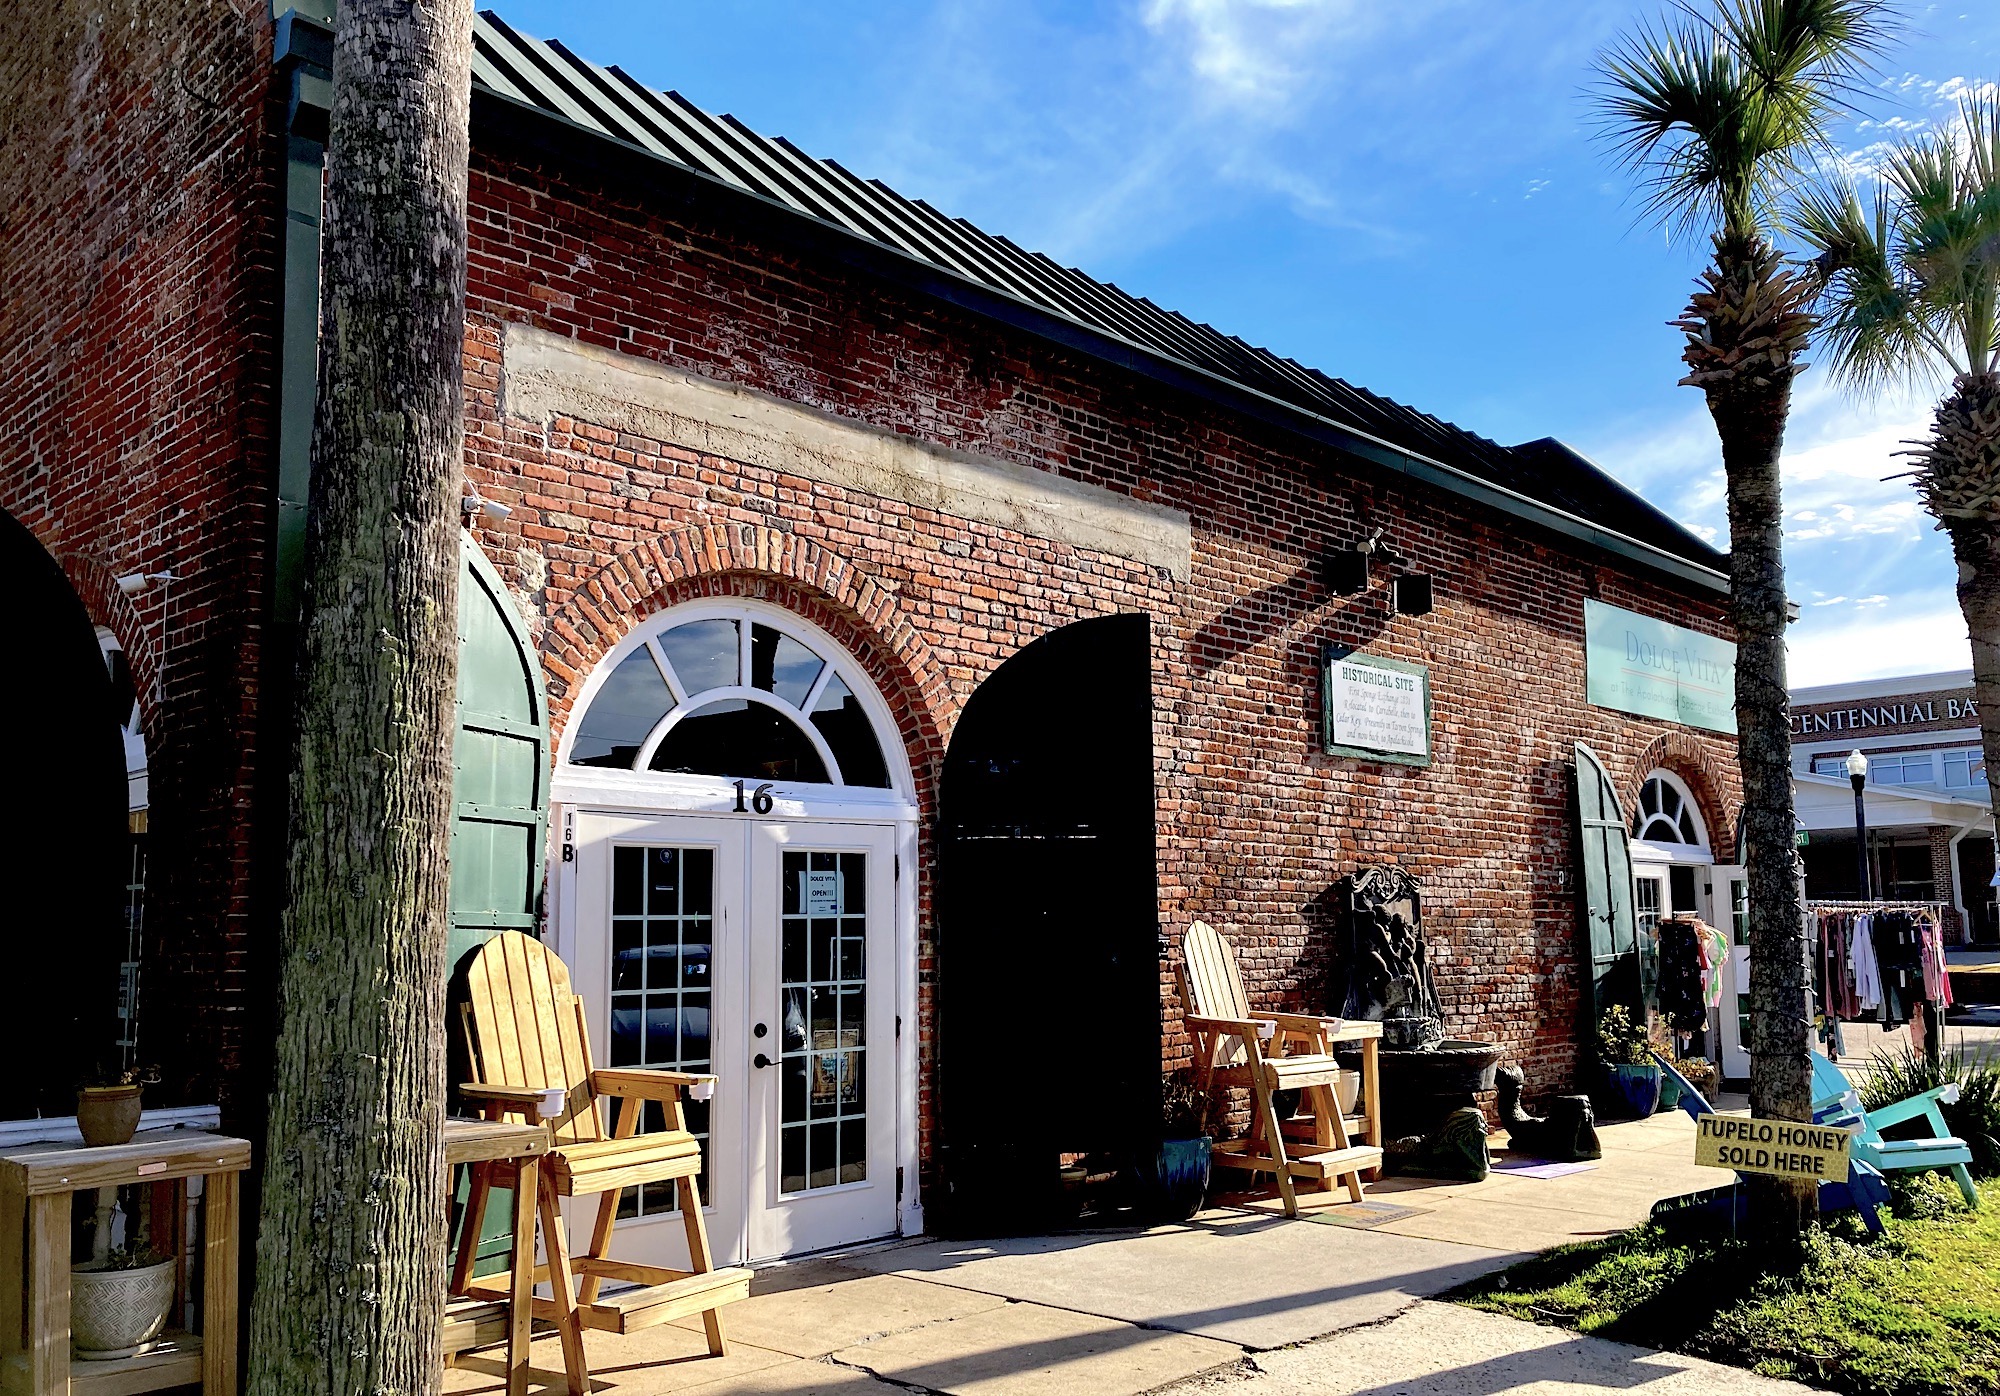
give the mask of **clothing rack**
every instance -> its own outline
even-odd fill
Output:
[[[1939,901],[1896,901],[1865,899],[1807,899],[1802,902],[1802,911],[1809,912],[1822,910],[1861,913],[1901,911],[1929,915],[1942,927],[1946,903]],[[1925,998],[1919,1011],[1923,1020],[1925,1056],[1934,1064],[1941,1060],[1944,1018],[1935,1002]]]

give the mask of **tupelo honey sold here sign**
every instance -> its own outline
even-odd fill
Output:
[[[1695,1164],[1805,1180],[1841,1180],[1847,1178],[1853,1131],[1847,1128],[1710,1114],[1698,1118]]]

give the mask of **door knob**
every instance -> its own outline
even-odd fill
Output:
[[[753,1058],[753,1066],[760,1069],[767,1068],[774,1064],[766,1054],[759,1052]]]

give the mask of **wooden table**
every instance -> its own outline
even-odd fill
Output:
[[[538,1195],[540,1158],[548,1151],[549,1133],[545,1126],[485,1120],[447,1119],[444,1131],[447,1162],[450,1166],[475,1165],[473,1203],[495,1184],[513,1187],[516,1204],[510,1263],[509,1299],[502,1301],[463,1296],[478,1243],[478,1205],[470,1206],[452,1274],[453,1297],[447,1304],[442,1337],[445,1356],[504,1340],[507,1344],[506,1371],[508,1396],[526,1396],[529,1376],[529,1347],[534,1283],[535,1199]]]
[[[113,1147],[38,1145],[0,1154],[0,1389],[29,1396],[118,1396],[199,1383],[206,1396],[233,1396],[237,1389],[238,1245],[241,1173],[250,1166],[250,1142],[220,1135],[177,1130]],[[70,1338],[72,1201],[75,1191],[134,1184],[185,1183],[203,1178],[202,1267],[202,1333],[198,1336],[170,1330],[150,1351],[128,1358],[72,1363]]]

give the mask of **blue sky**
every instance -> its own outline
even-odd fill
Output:
[[[801,147],[1218,327],[1508,443],[1559,435],[1707,537],[1725,537],[1719,455],[1699,394],[1679,386],[1678,335],[1665,322],[1684,303],[1702,248],[1676,245],[1640,220],[1626,182],[1593,139],[1585,93],[1594,52],[1661,5],[1560,0],[1134,0],[1095,4],[1018,0],[846,3],[513,0],[499,7],[508,21]],[[1894,452],[1925,429],[1930,388],[1875,403],[1855,401],[1815,368],[1800,379],[1786,453],[1789,587],[1804,612],[1790,645],[1795,685],[1969,665],[1947,546],[1917,505]],[[2000,4],[1902,5],[1900,34],[1860,115],[1836,134],[1859,166],[1890,133],[1946,118],[1965,83],[2000,80]]]

